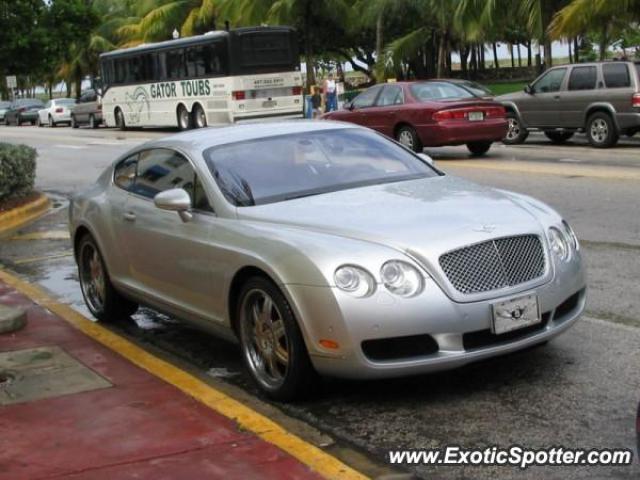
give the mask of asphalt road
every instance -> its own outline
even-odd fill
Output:
[[[469,159],[464,146],[428,150],[443,171],[482,183],[533,195],[553,205],[573,225],[581,241],[589,271],[588,314],[575,327],[546,346],[472,365],[453,372],[389,381],[363,382],[326,381],[316,400],[290,405],[269,404],[256,399],[256,393],[243,372],[236,347],[199,332],[145,308],[132,322],[116,324],[113,328],[174,362],[226,386],[231,391],[323,445],[331,444],[336,454],[353,458],[362,451],[371,462],[385,464],[387,449],[440,447],[451,443],[467,447],[518,444],[530,447],[634,448],[634,413],[640,398],[640,216],[640,140],[624,140],[617,149],[593,150],[579,136],[564,146],[553,146],[541,135],[532,135],[526,144],[512,148],[496,144],[484,160]],[[0,127],[0,141],[25,143],[39,149],[37,187],[55,196],[58,208],[12,240],[0,242],[0,262],[84,311],[68,241],[64,236],[66,225],[66,198],[76,190],[90,184],[111,160],[137,143],[172,132],[143,131],[127,132],[64,128]],[[408,467],[404,469],[421,477],[441,479],[527,478],[564,479],[634,479],[640,476],[637,463],[632,467],[535,467],[522,471],[508,467]]]

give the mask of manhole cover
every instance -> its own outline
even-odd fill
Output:
[[[110,387],[111,383],[75,359],[58,347],[42,347],[37,348],[0,353],[0,405],[7,405]]]

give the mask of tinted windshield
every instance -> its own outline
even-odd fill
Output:
[[[420,101],[432,101],[453,99],[466,98],[474,98],[474,95],[469,91],[464,88],[455,85],[451,83],[443,82],[425,82],[421,83],[417,83],[410,86],[410,90],[415,98]]]
[[[204,153],[209,168],[219,187],[229,202],[237,206],[258,205],[364,186],[401,181],[439,175],[436,171],[407,150],[373,132],[357,129],[337,129],[284,135],[214,147]]]

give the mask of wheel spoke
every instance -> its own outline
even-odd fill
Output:
[[[262,319],[262,320],[266,322],[270,322],[272,319],[273,301],[270,296],[265,296],[261,311]]]
[[[281,364],[287,367],[289,363],[289,355],[287,350],[279,343],[277,343],[275,347],[274,353],[277,361]]]

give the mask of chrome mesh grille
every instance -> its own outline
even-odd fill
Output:
[[[479,293],[516,285],[530,281],[542,276],[545,271],[545,257],[542,244],[538,236],[534,235],[522,235],[491,240],[452,251],[441,256],[439,260],[440,265],[452,285],[460,292],[466,294]]]

